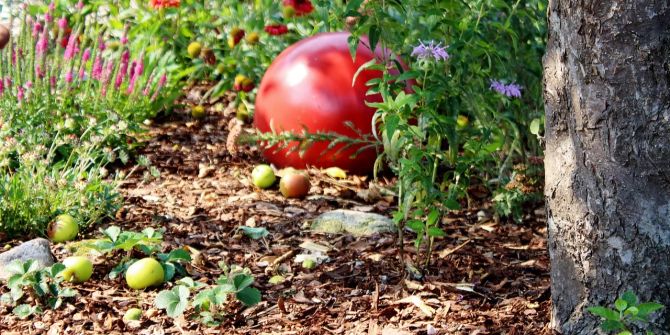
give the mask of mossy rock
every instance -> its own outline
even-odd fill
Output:
[[[338,234],[349,234],[356,237],[371,236],[376,234],[391,233],[397,232],[397,228],[394,222],[389,218],[378,214],[339,209],[324,213],[314,219],[311,225],[311,231],[319,233]]]

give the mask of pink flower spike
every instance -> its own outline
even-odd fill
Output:
[[[0,80],[0,97],[3,94],[4,90],[4,84],[2,80]]]
[[[143,95],[146,96],[150,95],[149,94],[149,91],[151,87],[151,85],[154,79],[154,74],[153,71],[149,77],[148,81],[146,83],[145,87],[143,91]]]
[[[83,9],[84,5],[83,1],[80,0],[77,4],[77,9],[81,11]]]
[[[23,87],[18,87],[17,99],[20,103],[23,100],[25,95]]]
[[[120,67],[115,83],[115,89],[119,89],[125,78],[127,74],[129,58],[129,52],[130,51],[126,50],[122,53]]]
[[[34,21],[32,36],[34,39],[38,37],[43,28],[42,25],[39,21]]]
[[[58,25],[59,29],[64,30],[66,30],[68,27],[68,22],[66,18],[64,17],[62,17],[62,18],[58,20]]]
[[[64,54],[64,59],[67,60],[71,60],[77,52],[77,45],[76,47],[78,37],[77,37],[75,33],[71,34],[66,47]]]
[[[55,9],[55,3],[52,1],[49,5],[48,7],[49,11],[54,11]]]
[[[120,41],[123,45],[126,45],[128,43],[128,39],[127,36],[124,35],[124,37],[123,35]]]
[[[47,29],[43,30],[39,40],[38,41],[36,47],[36,51],[37,55],[42,55],[46,53],[48,49],[48,34],[46,30]]]
[[[67,83],[71,83],[73,80],[73,75],[72,70],[68,70],[68,71],[65,76],[65,80]]]
[[[103,62],[101,56],[97,55],[94,61],[94,63],[92,69],[92,77],[97,80],[100,80],[102,77],[103,66]]]
[[[106,45],[101,36],[100,38],[99,36],[98,41],[98,50],[102,52],[103,51],[106,49]]]
[[[82,56],[82,63],[86,63],[90,58],[91,57],[91,53],[90,48],[87,48],[84,52]]]
[[[156,99],[160,91],[164,86],[167,80],[167,78],[166,74],[163,74],[160,79],[157,87],[151,99],[153,101]]]

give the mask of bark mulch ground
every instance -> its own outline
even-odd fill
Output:
[[[247,177],[260,158],[256,150],[247,148],[232,156],[226,148],[230,119],[235,116],[231,109],[211,108],[206,119],[195,122],[184,112],[157,121],[150,128],[151,139],[142,150],[162,172],[161,179],[145,180],[139,172],[122,186],[125,204],[111,224],[130,230],[140,230],[145,227],[164,228],[164,250],[187,246],[201,252],[187,269],[193,278],[211,284],[219,277],[218,263],[237,264],[251,269],[256,279],[255,286],[262,291],[262,303],[247,309],[237,302],[230,303],[220,326],[210,328],[186,317],[171,319],[152,305],[159,288],[137,293],[128,289],[122,279],[111,280],[104,278],[114,264],[98,261],[93,279],[78,286],[79,296],[59,309],[21,320],[12,315],[10,307],[0,306],[0,334],[403,334],[548,334],[550,304],[548,255],[546,249],[546,221],[542,208],[529,209],[525,221],[519,224],[491,219],[487,203],[452,214],[442,221],[448,236],[437,241],[433,258],[422,279],[406,275],[399,260],[396,235],[385,235],[363,238],[314,234],[307,229],[308,221],[323,212],[341,208],[391,215],[394,200],[379,191],[379,186],[363,176],[336,181],[317,170],[309,170],[313,185],[309,197],[302,200],[287,200],[275,189],[260,191],[252,186]],[[305,270],[292,259],[305,251],[301,246],[306,240],[328,247],[328,260],[311,270]],[[265,227],[271,233],[263,240],[253,240],[241,234],[237,228],[242,225]],[[125,325],[121,319],[126,309],[137,306],[144,310],[142,322]],[[269,284],[268,279],[280,273],[287,279],[280,285]],[[413,243],[407,239],[405,246],[408,255],[417,259]],[[55,246],[54,251],[59,259],[69,254],[63,246]],[[285,260],[267,267],[283,255]]]

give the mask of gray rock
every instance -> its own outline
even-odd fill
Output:
[[[33,259],[37,263],[40,269],[48,267],[55,263],[55,258],[51,251],[49,241],[43,238],[37,238],[23,243],[5,252],[0,254],[0,280],[6,280],[12,275],[4,268],[17,259],[23,262]]]
[[[397,228],[394,222],[389,218],[378,214],[339,209],[322,214],[313,220],[311,227],[312,232],[336,234],[350,234],[357,237],[364,236],[370,236],[376,234],[397,232]]]

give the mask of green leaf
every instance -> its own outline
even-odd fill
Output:
[[[665,307],[664,306],[664,305],[654,302],[645,302],[647,303],[642,303],[636,306],[638,310],[637,316],[644,318],[648,317],[650,314],[655,312]]]
[[[591,313],[606,319],[607,320],[619,321],[619,313],[611,309],[604,307],[600,306],[596,306],[594,307],[590,307],[586,309]]]
[[[170,262],[182,261],[189,262],[191,261],[191,257],[189,253],[186,250],[182,249],[175,249],[168,254],[167,261]]]
[[[104,230],[103,229],[103,234],[106,236],[113,242],[117,241],[118,238],[121,232],[121,230],[119,227],[115,226],[111,226]]]
[[[348,2],[345,11],[345,15],[348,16],[361,15],[357,12],[363,2],[365,0],[353,0]]]
[[[372,25],[369,30],[368,37],[369,35],[370,50],[374,51],[380,38],[381,33],[379,27],[376,25]]]
[[[353,77],[352,82],[352,87],[355,86],[356,81],[361,72],[369,68],[373,67],[376,63],[376,59],[374,58],[373,58],[360,66],[356,71]]]
[[[242,290],[236,293],[237,299],[247,306],[253,306],[261,301],[261,294],[259,290],[255,288],[251,287],[247,287]]]
[[[237,292],[244,289],[249,286],[254,282],[254,278],[252,276],[245,274],[239,274],[234,277],[234,278],[233,282]]]
[[[427,231],[429,237],[443,237],[447,235],[441,228],[437,227],[429,227]]]
[[[621,297],[627,304],[629,306],[633,306],[637,304],[638,302],[638,298],[634,292],[629,290],[629,291],[624,292]]]
[[[535,135],[539,135],[540,133],[540,125],[541,127],[540,119],[536,118],[532,120],[529,127],[531,134]]]
[[[162,263],[162,264],[164,271],[164,278],[166,282],[171,281],[175,274],[176,270],[175,271],[175,266],[173,263],[167,262],[166,263]]]
[[[269,233],[267,229],[263,227],[258,227],[240,226],[239,228],[246,236],[256,240],[263,238],[269,235]]]
[[[166,310],[168,316],[173,318],[178,316],[182,314],[188,306],[188,298],[190,295],[190,290],[184,286],[180,285],[175,287],[169,291],[166,290],[159,293],[154,302],[157,308]]]
[[[12,311],[12,313],[18,316],[19,318],[24,319],[33,314],[40,313],[41,311],[39,307],[37,306],[31,306],[27,304],[23,304],[16,306]]]
[[[618,311],[621,312],[625,311],[628,306],[628,303],[624,300],[620,298],[615,301],[615,306]]]
[[[603,321],[600,328],[607,332],[619,330],[625,330],[625,326],[621,321],[617,320],[608,320],[610,319]]]

